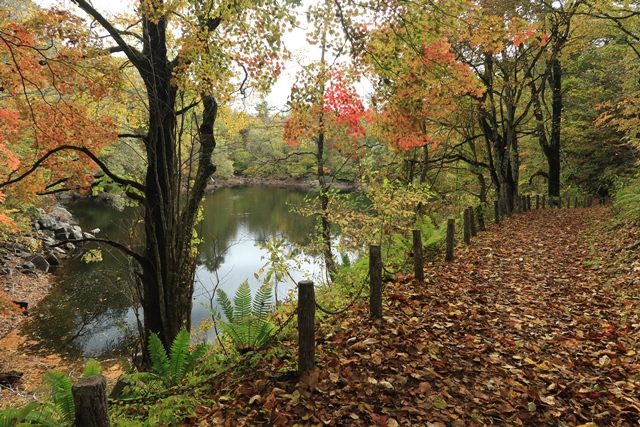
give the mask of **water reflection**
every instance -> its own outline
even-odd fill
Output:
[[[196,326],[210,317],[209,306],[215,287],[223,288],[230,296],[244,279],[248,279],[254,289],[259,284],[253,276],[263,265],[265,252],[255,244],[279,236],[290,244],[306,244],[314,225],[312,220],[291,212],[290,207],[304,203],[305,192],[265,187],[250,187],[219,190],[207,196],[204,202],[204,219],[198,226],[198,234],[204,238],[199,250],[192,316],[192,324]],[[39,306],[34,314],[40,318],[30,325],[30,332],[46,347],[69,354],[89,356],[103,356],[109,353],[126,354],[135,335],[136,322],[131,271],[127,259],[116,250],[103,249],[103,262],[87,264],[78,259],[68,260],[58,273],[59,285]],[[68,206],[84,229],[101,228],[100,237],[131,243],[132,233],[139,229],[139,211],[135,208],[128,208],[121,212],[91,201],[79,201]],[[301,270],[294,273],[295,278],[321,275],[321,264],[314,257],[306,257]],[[277,291],[280,299],[288,292],[287,286],[280,285]]]

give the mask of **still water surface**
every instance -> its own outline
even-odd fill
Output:
[[[314,225],[312,219],[303,217],[291,211],[291,207],[304,203],[305,193],[300,191],[258,186],[253,187],[222,189],[207,195],[204,204],[204,219],[198,226],[198,234],[204,239],[199,249],[191,324],[196,327],[211,317],[210,305],[216,308],[213,292],[216,284],[231,296],[243,280],[248,280],[254,290],[259,285],[254,275],[264,264],[265,251],[257,245],[274,237],[283,238],[289,244],[305,244]],[[136,332],[136,324],[131,271],[126,258],[116,251],[103,248],[101,263],[87,263],[77,258],[66,261],[58,273],[59,283],[53,292],[39,305],[35,314],[39,319],[31,324],[29,332],[46,348],[77,356],[105,356],[109,354],[129,354]],[[68,207],[84,230],[101,229],[99,237],[125,242],[135,241],[135,230],[140,230],[138,209],[128,208],[121,212],[100,203],[84,200],[72,203]],[[292,272],[296,280],[309,277],[320,277],[322,269],[318,258],[301,256],[304,261],[300,268]],[[277,288],[280,300],[291,289],[291,285],[283,284]],[[208,339],[213,338],[213,330],[206,332]]]

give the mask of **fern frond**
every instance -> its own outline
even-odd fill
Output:
[[[64,373],[53,371],[48,371],[44,377],[46,382],[51,389],[53,400],[63,420],[67,423],[72,424],[75,418],[75,407],[72,392],[72,383],[70,377]]]
[[[217,302],[221,307],[224,315],[227,319],[228,322],[233,322],[234,318],[234,308],[227,294],[221,289],[217,289]]]
[[[88,377],[93,376],[100,375],[102,370],[101,365],[101,364],[98,360],[91,358],[89,359],[88,359],[85,365],[83,372],[83,377]]]
[[[184,377],[189,354],[189,349],[190,335],[183,327],[176,336],[171,346],[170,352],[169,371],[169,377],[177,382],[180,379]]]
[[[167,355],[166,351],[159,337],[155,333],[151,333],[148,340],[148,347],[149,354],[152,364],[152,370],[164,378],[169,371],[169,359]]]
[[[267,285],[262,285],[258,290],[256,294],[253,302],[252,311],[254,316],[259,320],[266,320],[268,316],[273,310],[272,304],[273,296],[271,287]]]
[[[258,348],[262,347],[268,343],[271,339],[276,329],[273,324],[267,321],[263,321],[259,326],[255,341],[255,347]]]
[[[190,372],[194,368],[196,363],[203,357],[205,352],[207,348],[206,344],[199,344],[188,354],[186,363],[185,368],[185,373]]]
[[[240,284],[235,294],[234,301],[234,321],[241,322],[251,317],[251,291],[250,286],[247,279]]]
[[[41,427],[54,427],[59,426],[59,422],[56,421],[55,413],[53,408],[48,404],[43,404],[36,402],[32,402],[37,405],[30,409],[26,415],[25,414],[24,421],[28,421],[28,425],[32,425],[34,424]]]

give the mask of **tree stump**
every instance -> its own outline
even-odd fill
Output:
[[[447,220],[446,252],[445,260],[449,262],[454,260],[454,256],[455,234],[455,220],[451,218]]]
[[[75,426],[90,427],[110,427],[107,409],[106,379],[101,374],[93,376],[82,378],[75,383],[72,387],[75,409]]]
[[[370,245],[369,250],[369,266],[370,288],[370,318],[382,318],[382,262],[380,246],[376,245]]]
[[[315,369],[315,291],[313,282],[308,280],[298,282],[298,308],[297,312],[298,316],[298,374],[300,379],[305,374]]]

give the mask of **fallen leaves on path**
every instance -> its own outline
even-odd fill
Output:
[[[228,375],[219,386],[211,408],[202,409],[198,425],[358,425],[375,426],[422,425],[431,426],[460,425],[637,425],[640,419],[640,292],[637,254],[624,254],[614,247],[624,247],[624,243],[589,230],[609,212],[604,208],[584,210],[544,210],[514,217],[486,233],[481,233],[471,246],[459,248],[454,262],[426,267],[426,284],[408,280],[387,285],[384,295],[384,318],[378,321],[368,320],[367,306],[356,306],[348,313],[320,325],[317,349],[318,371],[299,384],[282,373],[288,362],[275,357],[248,373]],[[295,343],[289,343],[291,354],[295,355]]]

